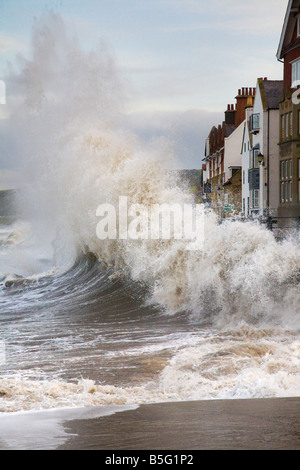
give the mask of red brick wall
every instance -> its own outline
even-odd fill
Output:
[[[292,83],[292,67],[291,62],[299,58],[300,58],[300,44],[298,47],[291,51],[286,54],[284,58],[284,94],[285,92],[287,87],[290,87]]]

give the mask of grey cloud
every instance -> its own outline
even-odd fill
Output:
[[[124,116],[124,123],[130,131],[133,131],[142,142],[147,142],[157,138],[164,137],[170,140],[173,144],[174,152],[178,162],[178,168],[191,169],[200,169],[202,165],[202,160],[204,156],[204,152],[205,140],[213,125],[217,125],[223,120],[223,113],[217,112],[210,112],[203,110],[190,110],[186,111],[142,113],[134,113]]]

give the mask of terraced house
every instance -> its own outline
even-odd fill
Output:
[[[254,103],[252,108],[247,108],[248,115],[245,124],[245,130],[242,148],[242,160],[243,182],[242,188],[243,206],[243,212],[246,217],[250,216],[254,218],[259,217],[274,216],[278,216],[279,194],[279,167],[278,130],[279,102],[282,98],[283,80],[269,80],[266,78],[258,78]]]
[[[212,128],[206,142],[204,164],[203,168],[204,172],[203,176],[204,188],[207,198],[213,208],[220,217],[241,213],[242,209],[241,180],[242,180],[241,169],[241,148],[243,136],[246,108],[250,99],[253,99],[255,94],[255,88],[242,88],[238,90],[235,104],[228,104],[223,123]]]

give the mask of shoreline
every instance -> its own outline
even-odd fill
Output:
[[[113,405],[79,409],[51,410],[0,416],[0,450],[115,450],[276,450],[300,450],[300,397],[288,398],[209,400],[177,402],[169,402],[150,404],[117,406]]]
[[[172,402],[140,405],[137,409],[120,413],[89,421],[75,421],[67,423],[68,431],[75,434],[70,440],[60,447],[61,450],[199,450],[300,450],[300,397],[288,398],[247,399],[214,400],[179,402]]]

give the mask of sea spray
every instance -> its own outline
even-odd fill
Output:
[[[208,209],[205,214],[204,245],[197,250],[188,250],[189,241],[172,239],[168,240],[100,240],[97,236],[97,208],[102,204],[118,205],[119,198],[126,196],[130,204],[193,204],[193,196],[179,186],[169,170],[175,167],[171,144],[165,140],[159,140],[146,147],[142,146],[137,137],[122,128],[120,116],[126,111],[123,96],[122,81],[111,53],[102,41],[99,47],[90,52],[83,51],[75,37],[70,38],[59,15],[51,13],[34,23],[31,58],[18,57],[17,69],[11,69],[6,79],[10,114],[9,131],[5,138],[6,145],[12,149],[12,157],[23,176],[22,209],[38,232],[38,242],[53,244],[55,264],[69,267],[81,253],[92,253],[107,265],[120,271],[134,281],[146,283],[150,292],[148,302],[159,306],[167,313],[189,311],[193,316],[225,323],[242,319],[252,322],[266,321],[298,323],[300,301],[298,277],[300,266],[300,252],[298,240],[288,240],[278,243],[272,233],[257,224],[230,221],[220,224],[215,214]]]

